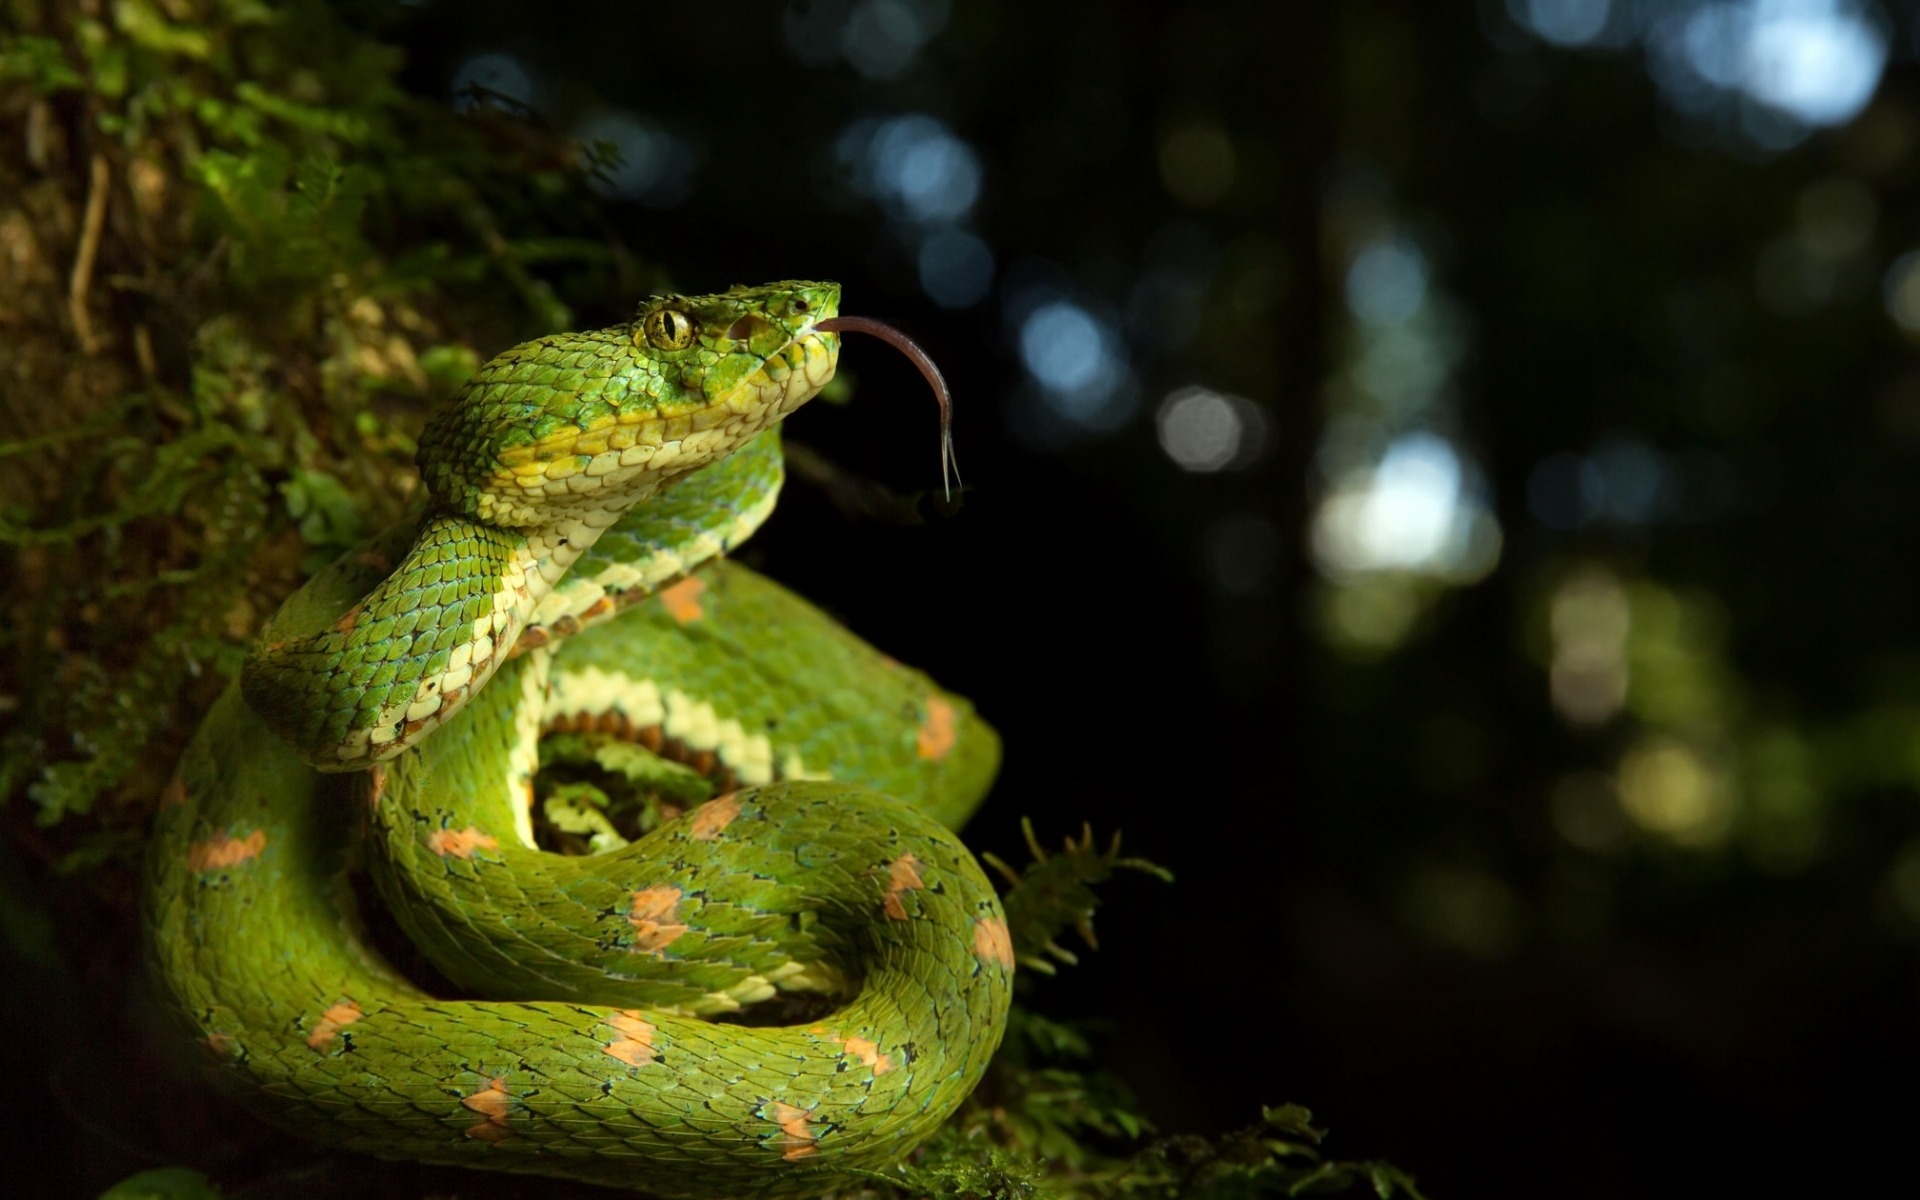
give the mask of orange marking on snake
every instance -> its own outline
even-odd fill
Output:
[[[633,1067],[642,1067],[653,1061],[656,1056],[652,1038],[657,1029],[636,1010],[620,1010],[612,1014],[605,1022],[620,1036],[602,1047],[604,1053]]]
[[[699,619],[704,614],[699,599],[706,589],[706,583],[697,577],[688,577],[658,592],[661,603],[678,624],[687,625]]]
[[[983,960],[996,963],[1009,970],[1014,969],[1015,957],[1007,922],[1001,918],[984,918],[976,921],[973,942],[973,952]]]
[[[892,1066],[887,1055],[880,1053],[876,1042],[856,1036],[841,1040],[847,1054],[855,1058],[870,1068],[876,1076],[886,1073]]]
[[[363,1011],[357,1003],[350,1000],[330,1006],[316,1023],[313,1030],[306,1039],[307,1046],[315,1050],[321,1050],[338,1035],[340,1029],[361,1019]]]
[[[387,771],[384,763],[375,763],[368,769],[368,803],[370,808],[377,810],[387,784]]]
[[[696,810],[690,825],[690,835],[697,840],[711,841],[738,817],[741,805],[737,795],[730,793],[706,802]]]
[[[350,608],[333,626],[334,632],[345,634],[351,632],[355,627],[364,606],[359,603]]]
[[[205,1039],[205,1044],[217,1056],[225,1057],[231,1054],[235,1044],[235,1038],[232,1034],[216,1032],[208,1035]]]
[[[916,736],[916,752],[922,760],[940,760],[950,753],[957,741],[957,711],[951,703],[940,696],[930,694],[926,701],[927,715]]]
[[[232,838],[222,830],[208,840],[191,844],[188,853],[188,865],[191,871],[200,872],[228,868],[259,856],[267,845],[267,837],[264,830],[256,829],[243,838]]]
[[[778,1143],[783,1150],[782,1157],[789,1162],[803,1159],[816,1153],[818,1137],[811,1130],[811,1120],[809,1110],[773,1100],[768,1106],[768,1118],[778,1126],[783,1136]]]
[[[912,853],[902,855],[888,864],[889,886],[884,898],[884,911],[890,919],[903,921],[910,918],[901,898],[906,891],[922,889],[924,885],[920,874],[918,861]]]
[[[188,800],[188,793],[184,780],[176,774],[168,783],[161,794],[159,800],[159,807],[173,807],[185,805]]]
[[[495,1077],[483,1088],[461,1100],[461,1105],[471,1111],[480,1115],[482,1119],[465,1130],[466,1136],[490,1142],[498,1142],[514,1135],[514,1131],[506,1124],[512,1098],[505,1087],[505,1077]]]
[[[494,850],[498,847],[497,839],[473,826],[469,826],[463,830],[442,829],[434,831],[427,840],[427,847],[442,858],[451,857],[470,860],[477,849]]]
[[[678,921],[677,907],[682,895],[681,889],[672,887],[653,887],[634,892],[628,918],[637,931],[633,946],[636,952],[659,954],[670,944],[688,931],[688,926]]]

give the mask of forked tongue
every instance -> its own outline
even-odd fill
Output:
[[[945,496],[950,501],[952,484],[959,479],[951,433],[952,403],[950,390],[939,368],[922,348],[902,331],[875,319],[857,316],[837,316],[817,321],[812,328],[828,332],[853,332],[874,336],[898,349],[918,368],[933,390],[940,410],[941,466]]]

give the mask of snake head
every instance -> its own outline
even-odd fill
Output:
[[[395,756],[449,718],[490,678],[544,597],[606,528],[673,479],[731,455],[817,393],[835,374],[840,334],[817,323],[837,317],[840,287],[831,283],[787,282],[699,297],[673,295],[649,298],[630,322],[599,330],[548,336],[511,348],[486,363],[430,421],[421,439],[419,460],[430,503],[397,567],[356,602],[353,569],[319,580],[254,649],[241,673],[248,705],[323,770],[351,770]]]
[[[661,295],[644,301],[632,321],[604,329],[542,337],[490,359],[430,422],[421,439],[419,460],[424,481],[440,507],[498,526],[525,528],[593,514],[616,514],[651,495],[666,481],[724,457],[816,395],[833,376],[839,351],[839,334],[815,326],[837,316],[841,288],[835,283],[790,281],[702,296]]]

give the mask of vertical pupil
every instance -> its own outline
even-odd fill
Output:
[[[691,339],[691,326],[687,316],[677,311],[668,309],[657,312],[651,320],[655,335],[664,343],[672,347]]]

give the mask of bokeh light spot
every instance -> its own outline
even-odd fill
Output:
[[[1588,45],[1599,39],[1606,30],[1612,7],[1609,0],[1508,0],[1507,9],[1512,18],[1544,40],[1560,46],[1573,47]]]
[[[1650,736],[1636,743],[1621,759],[1618,772],[1618,785],[1622,809],[1640,827],[1684,847],[1703,848],[1719,845],[1731,830],[1734,814],[1734,797],[1721,773],[1693,748],[1667,738]]]
[[[855,192],[875,198],[895,217],[923,224],[955,223],[969,213],[979,198],[983,173],[977,153],[939,121],[923,114],[906,114],[881,121],[865,120],[853,123],[840,134],[836,148]]]
[[[536,84],[532,70],[516,56],[502,52],[488,52],[466,59],[455,70],[451,79],[450,88],[455,108],[464,111],[487,99],[482,93],[490,93],[506,102],[526,108],[535,108]]]
[[[1668,473],[1663,458],[1641,442],[1615,437],[1597,447],[1591,459],[1600,483],[1602,509],[1609,518],[1624,524],[1643,524],[1663,513],[1668,497]]]
[[[1064,392],[1082,388],[1096,380],[1102,368],[1104,355],[1101,332],[1095,319],[1083,309],[1068,302],[1056,301],[1042,307],[1029,316],[1022,329],[1020,342],[1022,358],[1027,368],[1044,387]]]
[[[1016,289],[1008,300],[1008,308],[1018,315],[1016,339],[1023,363],[1037,386],[1039,401],[1050,414],[1078,430],[1112,430],[1130,417],[1138,402],[1138,387],[1127,367],[1114,326],[1081,304],[1051,294],[1036,303],[1029,293],[1046,289]],[[1028,430],[1041,441],[1059,443],[1060,437]]]
[[[1878,84],[1888,51],[1885,37],[1862,12],[1833,0],[1766,0],[1755,5],[1746,54],[1744,84],[1754,97],[1814,126],[1830,126],[1848,121],[1866,105]]]
[[[1895,260],[1885,275],[1883,292],[1886,311],[1896,324],[1909,333],[1920,333],[1920,251],[1910,251]]]
[[[992,251],[983,239],[968,231],[948,229],[936,232],[923,243],[917,256],[917,268],[922,288],[934,302],[944,308],[957,309],[972,307],[985,298],[991,288],[995,267]]]
[[[1549,669],[1550,698],[1555,709],[1570,724],[1589,727],[1601,725],[1617,715],[1625,705],[1630,680],[1626,652],[1632,614],[1626,591],[1612,574],[1595,567],[1573,574],[1555,590],[1550,606],[1551,658]]]
[[[1250,401],[1192,385],[1177,390],[1164,398],[1157,415],[1157,432],[1162,449],[1179,467],[1203,474],[1250,462],[1259,452],[1264,435],[1264,415]]]
[[[593,181],[597,189],[620,198],[655,207],[668,207],[687,199],[698,159],[686,141],[626,111],[603,111],[585,118],[573,132],[584,143],[606,143],[618,159]]]
[[[1853,0],[1720,0],[1670,11],[1648,30],[1649,64],[1669,101],[1684,112],[1703,113],[1729,96],[1757,102],[1740,109],[1740,127],[1751,141],[1769,151],[1797,144],[1808,128],[1844,124],[1859,113],[1875,93],[1886,63],[1888,43],[1872,12]]]
[[[1315,556],[1323,571],[1335,577],[1397,569],[1465,580],[1481,578],[1498,560],[1499,526],[1481,504],[1464,493],[1464,464],[1450,441],[1429,432],[1414,432],[1394,439],[1373,468],[1349,471],[1322,502],[1315,516],[1311,539]]]
[[[1368,242],[1354,255],[1346,276],[1345,296],[1349,307],[1356,317],[1370,325],[1383,326],[1403,323],[1417,313],[1425,302],[1428,286],[1428,272],[1425,258],[1410,240],[1396,237]]]
[[[1605,439],[1589,454],[1556,453],[1541,460],[1529,474],[1527,488],[1528,507],[1537,520],[1552,530],[1572,531],[1600,519],[1624,526],[1650,523],[1671,513],[1676,506],[1679,488],[1667,456],[1637,440],[1618,436]]]
[[[1319,590],[1317,610],[1321,635],[1331,648],[1346,658],[1358,661],[1373,661],[1390,653],[1410,636],[1424,608],[1427,596],[1414,577],[1403,574],[1376,574],[1338,581]]]
[[[847,60],[863,77],[888,81],[902,77],[912,67],[922,47],[943,29],[949,16],[948,0],[864,0],[849,16],[841,29],[841,50]]]

